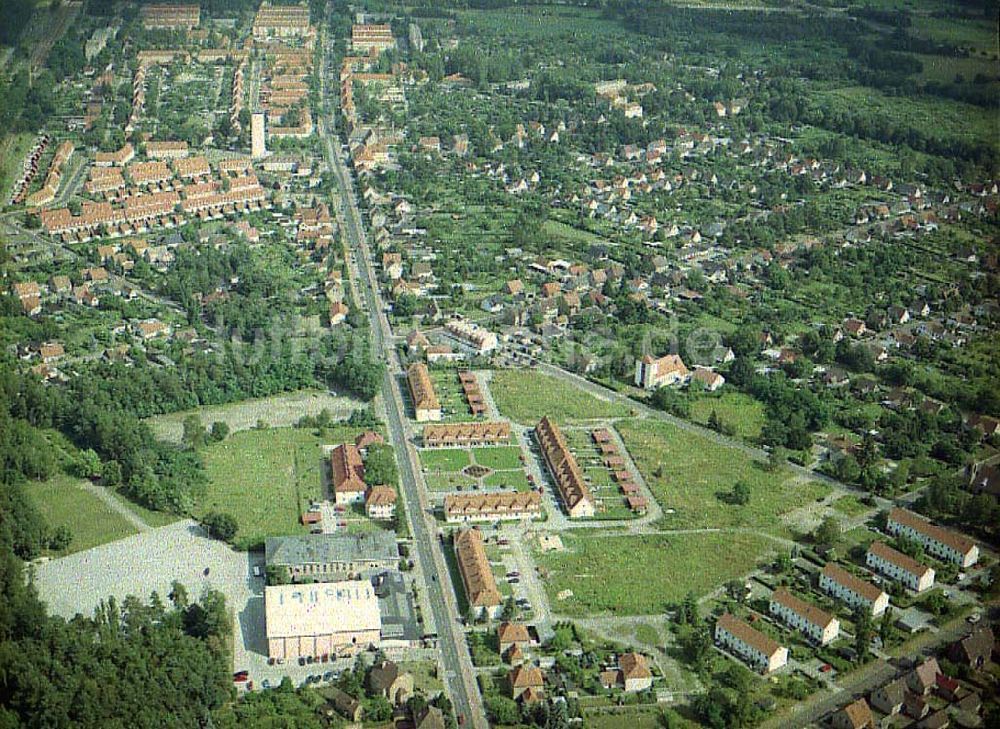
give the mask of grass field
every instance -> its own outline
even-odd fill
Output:
[[[50,528],[67,527],[74,537],[68,549],[54,554],[62,555],[84,550],[138,533],[132,524],[94,495],[80,488],[77,479],[63,474],[44,482],[29,484],[25,489]]]
[[[580,536],[564,531],[562,539],[567,551],[536,555],[536,561],[549,572],[544,582],[553,612],[574,617],[599,614],[630,615],[649,615],[662,613],[668,604],[681,600],[689,592],[702,595],[725,583],[754,569],[758,560],[772,549],[772,542],[765,537],[743,533],[730,534],[700,533],[675,536],[597,535]],[[557,593],[567,589],[573,591],[573,596],[563,601],[557,599]]]
[[[534,425],[546,414],[561,424],[567,421],[623,417],[630,415],[628,408],[620,404],[604,401],[548,375],[532,370],[501,370],[495,372],[489,386],[500,413],[522,424]]]
[[[208,494],[196,510],[197,516],[214,509],[229,512],[236,518],[239,526],[237,542],[244,547],[258,542],[266,536],[305,533],[299,522],[301,512],[310,500],[321,497],[323,454],[320,447],[323,443],[339,443],[357,436],[357,429],[333,427],[322,440],[311,429],[275,428],[265,430],[249,430],[233,434],[226,441],[206,447],[204,455],[209,481]]]
[[[23,160],[31,147],[36,135],[28,133],[8,134],[0,143],[0,195],[5,205],[16,176],[20,174]]]
[[[470,464],[470,458],[467,450],[458,448],[423,450],[419,452],[421,463],[425,470],[429,471],[458,472]]]
[[[520,447],[515,446],[509,447],[489,447],[473,449],[473,457],[477,464],[496,470],[516,470],[522,468]]]
[[[801,483],[786,469],[771,473],[744,452],[661,421],[622,421],[616,425],[625,444],[659,503],[665,510],[674,508],[675,514],[666,513],[663,519],[663,528],[740,527],[757,527],[776,534],[787,535],[777,516],[815,500],[829,493],[830,488],[813,481]],[[751,494],[749,503],[742,505],[728,503],[726,498],[738,480],[748,484]]]
[[[472,489],[475,482],[473,479],[458,473],[425,473],[424,477],[427,487],[431,491],[466,491]]]
[[[754,442],[759,438],[765,419],[763,405],[751,396],[740,392],[727,392],[719,396],[705,395],[691,403],[691,419],[700,424],[707,424],[714,409],[723,425],[733,427],[737,436],[750,442]]]
[[[857,516],[866,512],[871,508],[860,502],[857,496],[849,495],[845,495],[833,502],[832,506],[834,510],[846,516],[851,517]]]

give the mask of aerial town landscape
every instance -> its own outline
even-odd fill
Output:
[[[187,0],[0,0],[0,727],[137,727],[451,729],[459,727],[961,729],[1000,727],[1000,9],[994,0]]]

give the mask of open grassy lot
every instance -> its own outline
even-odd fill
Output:
[[[522,424],[534,425],[545,415],[552,417],[561,425],[566,421],[623,417],[630,415],[628,408],[622,405],[601,400],[553,377],[531,370],[502,370],[495,372],[490,383],[490,388],[500,413]]]
[[[518,470],[510,471],[497,471],[483,478],[482,481],[483,485],[490,488],[499,488],[515,490],[521,492],[530,490],[531,486],[524,471]]]
[[[29,484],[25,489],[50,528],[65,527],[69,529],[73,537],[69,548],[56,554],[63,555],[84,550],[138,533],[136,529],[123,517],[113,510],[97,497],[81,488],[75,478],[62,474],[44,482]]]
[[[25,156],[31,148],[35,135],[28,133],[9,134],[0,141],[0,195],[3,199],[3,204],[7,203],[7,197],[15,180],[21,171],[21,166]]]
[[[629,451],[661,506],[676,511],[663,516],[664,528],[733,527],[757,527],[776,534],[786,533],[777,516],[818,499],[830,492],[828,487],[813,481],[803,483],[785,469],[770,472],[742,451],[716,442],[702,435],[685,431],[662,421],[621,421],[617,427]],[[731,503],[728,497],[739,480],[750,488],[750,502],[742,505]]]
[[[424,477],[428,490],[433,491],[466,491],[471,489],[475,483],[473,479],[458,473],[425,473]]]
[[[753,443],[759,438],[765,419],[763,405],[751,396],[741,392],[727,392],[719,396],[707,394],[692,402],[691,407],[691,419],[700,424],[706,425],[714,409],[722,425],[734,428],[736,436]]]
[[[450,448],[447,449],[423,450],[419,451],[421,463],[424,469],[428,471],[457,472],[470,464],[469,454],[467,450],[458,448]]]
[[[251,430],[235,433],[221,443],[211,445],[204,450],[204,457],[209,480],[208,493],[197,509],[197,516],[214,509],[231,513],[239,523],[238,543],[243,546],[252,545],[267,536],[302,533],[306,530],[299,523],[300,513],[310,500],[321,497],[324,457],[320,445],[352,440],[357,434],[356,428],[332,428],[322,440],[312,429],[275,428],[263,430]]]
[[[856,496],[850,495],[846,495],[833,502],[832,506],[834,510],[848,517],[854,517],[864,513],[871,508],[862,503]]]
[[[544,582],[554,612],[576,617],[595,614],[646,615],[661,613],[667,604],[680,600],[689,592],[702,595],[725,583],[752,570],[759,559],[771,550],[772,542],[765,537],[744,533],[727,534],[699,533],[674,536],[654,535],[580,535],[564,532],[562,538],[566,551],[536,555],[537,563],[549,572]],[[573,591],[573,596],[563,601],[557,600],[557,593],[567,589]]]
[[[477,464],[496,470],[516,470],[522,468],[521,457],[521,449],[515,445],[510,447],[486,447],[473,449],[473,457]]]

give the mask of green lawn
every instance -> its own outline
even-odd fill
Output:
[[[25,490],[50,528],[67,527],[72,534],[72,541],[68,549],[54,554],[62,555],[84,550],[132,535],[138,532],[132,524],[94,495],[80,488],[78,479],[64,475],[59,475],[44,482],[27,484]]]
[[[727,392],[719,396],[707,394],[692,402],[691,407],[691,419],[700,424],[706,425],[714,409],[722,425],[734,428],[736,436],[753,443],[759,438],[765,419],[763,405],[751,396],[740,392]]]
[[[534,425],[546,414],[562,425],[566,421],[607,418],[625,417],[630,414],[629,409],[623,405],[605,401],[555,378],[532,370],[501,370],[495,372],[490,383],[490,388],[499,410],[502,414],[522,424]]]
[[[651,646],[660,646],[662,639],[659,631],[655,626],[645,623],[639,623],[635,626],[634,633],[636,640]]]
[[[815,481],[801,483],[787,468],[771,473],[741,450],[717,443],[705,436],[686,431],[661,420],[621,421],[617,427],[629,451],[660,505],[676,512],[664,514],[663,528],[733,527],[758,527],[776,534],[786,534],[777,516],[824,496],[830,488]],[[731,504],[726,500],[738,480],[750,487],[750,502],[744,505]]]
[[[521,469],[523,465],[520,460],[522,455],[520,447],[514,446],[510,447],[486,447],[473,449],[473,457],[477,464],[496,470],[514,470]]]
[[[561,536],[567,551],[536,555],[537,562],[549,572],[544,582],[553,612],[574,617],[599,614],[630,615],[649,615],[662,613],[668,603],[679,601],[690,591],[702,595],[725,583],[754,569],[758,560],[772,549],[773,543],[765,537],[744,533],[725,534],[701,533],[674,536],[654,535],[579,535],[565,531]],[[557,593],[567,589],[572,590],[573,596],[563,601],[557,600]]]
[[[424,477],[427,487],[431,491],[455,491],[459,490],[466,491],[471,490],[474,483],[474,480],[466,476],[455,473],[425,473]]]
[[[195,510],[198,517],[207,511],[219,510],[231,513],[239,524],[237,542],[244,547],[257,543],[267,536],[304,533],[305,529],[299,522],[301,512],[311,500],[321,497],[324,454],[321,450],[321,444],[337,444],[354,438],[359,432],[355,429],[339,427],[330,429],[322,440],[312,429],[281,428],[242,431],[234,434],[221,443],[209,445],[203,453],[209,479],[208,494]]]
[[[422,466],[426,471],[458,472],[470,464],[469,454],[467,450],[458,448],[422,450],[419,453]]]
[[[500,471],[491,474],[482,479],[483,485],[487,487],[496,488],[503,488],[521,491],[527,491],[531,488],[524,471]]]

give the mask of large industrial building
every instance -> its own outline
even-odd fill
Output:
[[[269,586],[265,588],[265,609],[268,656],[275,659],[292,660],[302,657],[329,655],[351,655],[379,644],[381,629],[381,616],[377,597],[371,583],[365,579],[348,581],[300,585]]]

